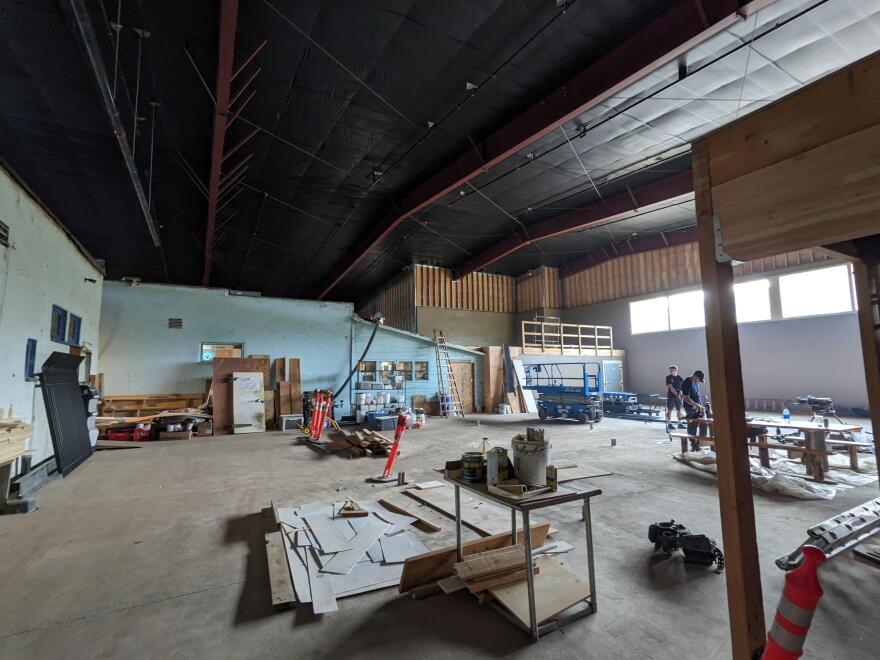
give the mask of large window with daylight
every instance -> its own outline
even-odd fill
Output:
[[[787,318],[836,313],[852,311],[851,282],[848,264],[780,276],[779,283],[782,317]]]
[[[669,316],[666,296],[645,300],[630,302],[631,328],[632,334],[662,331],[669,330]]]
[[[702,290],[698,290],[669,296],[668,301],[670,330],[701,327],[705,326],[705,316]]]
[[[766,320],[771,320],[770,287],[770,279],[759,279],[746,282],[734,284],[734,291],[737,322],[742,323]]]

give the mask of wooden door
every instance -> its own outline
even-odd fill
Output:
[[[265,414],[263,392],[263,372],[234,372],[232,376],[233,404],[233,434],[248,433],[265,431]]]
[[[474,372],[474,364],[469,361],[451,361],[451,365],[457,387],[461,398],[462,406],[462,410],[465,414],[476,412],[474,388],[475,383]]]

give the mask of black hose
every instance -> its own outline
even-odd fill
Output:
[[[371,335],[361,356],[352,369],[344,382],[338,390],[332,397],[335,401],[348,384],[356,371],[360,362],[363,361],[374,339],[381,321],[381,317],[375,321],[373,330]]]

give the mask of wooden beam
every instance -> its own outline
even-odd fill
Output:
[[[720,263],[716,260],[713,221],[712,183],[710,175],[708,146],[704,140],[693,145],[693,168],[702,284],[705,295],[706,337],[714,423],[716,459],[723,541],[726,559],[725,571],[733,655],[736,660],[750,660],[763,646],[766,638],[758,553],[746,430],[742,372],[733,287],[733,269],[730,262]]]
[[[855,287],[858,306],[858,317],[868,399],[872,425],[875,430],[874,436],[875,452],[880,454],[880,436],[876,431],[880,426],[880,309],[878,309],[878,295],[880,295],[880,266],[876,260],[871,259],[866,262],[861,260],[853,263]],[[879,236],[874,239],[880,240]]]

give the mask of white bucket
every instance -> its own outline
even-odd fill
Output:
[[[546,486],[546,468],[550,463],[550,444],[547,440],[530,441],[525,437],[517,436],[512,439],[512,447],[514,470],[515,476],[521,483],[536,486]]]
[[[511,408],[509,404],[502,403],[498,405],[498,413],[506,415],[507,414],[511,414]]]
[[[357,396],[357,403],[358,405],[362,405],[366,404],[367,400],[366,397],[367,397],[366,393],[358,393]]]

